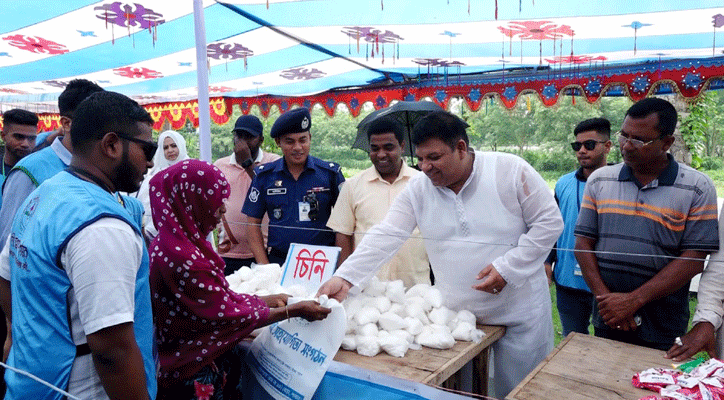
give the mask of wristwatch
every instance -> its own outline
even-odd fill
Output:
[[[254,160],[251,158],[249,158],[245,160],[241,163],[241,166],[245,169],[246,169],[252,165],[253,163],[254,165]]]

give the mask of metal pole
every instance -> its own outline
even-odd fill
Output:
[[[210,115],[209,93],[207,61],[206,40],[204,18],[204,12],[202,0],[194,0],[194,19],[196,50],[196,61],[198,96],[199,118],[199,129],[200,159],[211,163]]]

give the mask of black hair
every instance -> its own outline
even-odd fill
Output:
[[[12,109],[7,111],[2,114],[3,124],[4,131],[9,124],[22,125],[31,125],[37,127],[39,120],[36,114],[26,110],[20,109]]]
[[[625,115],[637,119],[645,118],[651,114],[656,113],[658,117],[658,122],[657,129],[661,137],[673,135],[678,119],[677,112],[674,106],[669,102],[660,98],[650,97],[639,101],[630,107]]]
[[[434,111],[424,117],[418,121],[412,130],[412,143],[417,146],[430,139],[438,139],[445,143],[454,150],[459,140],[463,140],[468,145],[469,141],[466,130],[469,125],[452,113],[445,111]]]
[[[368,142],[371,136],[371,135],[380,134],[384,134],[392,132],[400,145],[404,140],[404,132],[402,127],[395,119],[388,117],[381,117],[372,121],[369,126],[367,133]]]
[[[574,132],[575,137],[582,132],[595,131],[600,134],[610,138],[610,123],[607,119],[603,118],[591,118],[581,122],[575,127]]]
[[[95,83],[85,79],[74,79],[69,82],[58,98],[58,102],[59,112],[61,116],[64,116],[72,119],[74,116],[74,112],[80,103],[91,94],[105,90]]]
[[[150,114],[135,101],[119,93],[106,91],[100,91],[92,94],[80,103],[75,111],[75,115],[71,127],[71,137],[73,149],[82,154],[88,151],[90,144],[100,139],[108,132],[114,132],[131,136],[137,136],[139,132],[136,126],[137,121],[151,124],[155,123]]]

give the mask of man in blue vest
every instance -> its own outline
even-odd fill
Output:
[[[51,145],[22,159],[10,170],[2,186],[3,205],[0,209],[0,250],[2,249],[9,234],[12,221],[20,205],[35,188],[46,179],[53,176],[67,167],[71,158],[71,138],[69,134],[74,112],[79,103],[93,93],[104,90],[99,86],[87,80],[81,79],[71,80],[58,99],[61,127],[65,134],[55,139]]]
[[[556,245],[558,252],[555,247],[544,264],[550,281],[552,275],[556,286],[556,299],[564,336],[572,332],[588,334],[593,304],[593,298],[591,292],[583,278],[580,267],[577,262],[573,251],[575,244],[574,228],[579,214],[580,206],[588,176],[597,169],[607,164],[607,156],[611,149],[610,132],[610,122],[603,118],[593,118],[580,122],[574,129],[575,140],[571,145],[580,166],[578,170],[568,173],[559,179],[555,187],[555,197],[561,211],[565,225],[564,230]],[[554,263],[555,269],[551,270]]]
[[[84,399],[154,399],[156,392],[155,365],[152,352],[153,336],[149,281],[149,259],[141,231],[142,206],[138,200],[117,193],[137,191],[158,147],[152,138],[152,117],[134,101],[119,93],[99,92],[88,97],[76,109],[71,130],[73,154],[69,168],[44,181],[22,204],[12,226],[11,235],[0,259],[0,274],[11,282],[12,295],[0,291],[0,299],[11,299],[11,314],[4,300],[2,305],[12,322],[13,341],[8,360],[10,366],[28,372],[76,397]],[[5,376],[8,388],[5,399],[62,399],[66,396],[23,375],[8,370]]]
[[[21,109],[11,109],[2,114],[3,124],[1,134],[5,149],[1,156],[2,164],[2,170],[0,173],[0,186],[4,181],[6,176],[17,163],[31,152],[33,148],[38,129],[38,119],[37,115],[29,111]]]
[[[74,111],[81,101],[91,94],[104,89],[94,83],[83,79],[77,79],[71,81],[60,95],[58,101],[61,126],[60,130],[64,132],[63,136],[56,138],[51,145],[28,155],[20,160],[9,170],[2,184],[2,194],[0,194],[4,199],[0,212],[0,250],[2,250],[9,235],[13,219],[18,209],[32,191],[36,189],[43,181],[66,168],[70,162],[71,156],[71,138],[69,134]],[[0,286],[9,292],[11,283],[0,277]],[[0,333],[3,343],[7,339],[6,330],[2,329]],[[5,315],[0,315],[1,319],[5,320]],[[3,356],[8,357],[4,351]]]

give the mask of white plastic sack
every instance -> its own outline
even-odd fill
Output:
[[[440,349],[447,349],[452,348],[455,344],[455,340],[451,334],[449,328],[446,326],[434,325],[424,326],[422,333],[421,332],[416,338],[416,343],[426,347]]]
[[[405,292],[404,283],[400,280],[394,280],[396,281],[391,281],[387,283],[387,287],[385,295],[394,303],[400,303],[404,302],[405,296]]]
[[[345,309],[333,299],[321,304],[332,309],[331,313],[323,320],[310,322],[298,317],[273,324],[262,330],[261,334],[254,340],[247,356],[247,362],[261,386],[276,400],[301,399],[307,400],[311,399],[339,348],[344,337],[346,322]],[[288,303],[293,304],[299,300],[290,298]]]
[[[391,312],[388,312],[381,315],[378,322],[379,326],[383,329],[387,331],[392,331],[407,328],[407,323],[403,318],[396,314]]]
[[[409,342],[404,338],[391,334],[384,337],[378,339],[380,346],[386,353],[394,357],[403,357],[407,351],[409,346]]]
[[[353,351],[356,349],[356,340],[355,335],[345,335],[341,343],[341,346],[344,350]]]
[[[378,340],[377,336],[356,336],[356,344],[357,346],[356,350],[358,354],[369,357],[373,357],[379,353],[381,349]]]
[[[374,297],[381,296],[385,294],[387,287],[387,282],[382,282],[376,277],[371,278],[367,285],[364,289],[364,292],[368,295]]]

